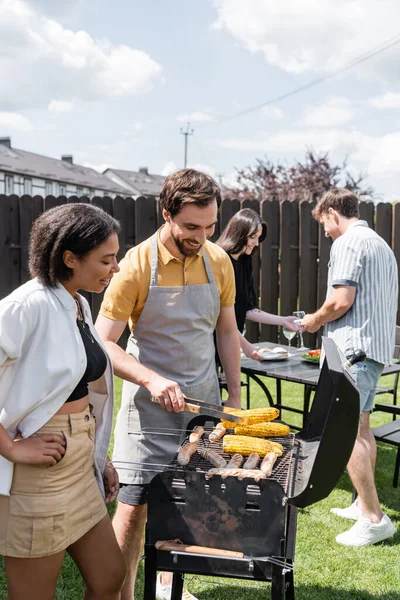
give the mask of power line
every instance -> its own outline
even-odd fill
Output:
[[[400,35],[396,35],[372,50],[365,53],[359,56],[327,75],[313,80],[308,83],[275,97],[255,106],[237,112],[230,115],[223,115],[215,119],[214,122],[223,122],[235,119],[235,118],[249,114],[269,105],[273,104],[306,90],[334,77],[347,70],[367,60],[396,45],[400,42]],[[213,123],[207,123],[202,126],[207,126]]]

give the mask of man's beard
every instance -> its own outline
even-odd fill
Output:
[[[178,250],[182,256],[188,257],[196,255],[201,247],[201,244],[199,247],[191,249],[184,245],[182,241],[175,237],[173,233],[171,231],[171,236],[174,243]]]

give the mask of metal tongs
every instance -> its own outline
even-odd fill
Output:
[[[230,421],[237,423],[240,423],[241,417],[232,415],[228,412],[223,411],[223,409],[218,410],[217,405],[209,403],[196,399],[188,397],[184,395],[185,402],[185,406],[184,410],[193,413],[197,414],[213,416]]]

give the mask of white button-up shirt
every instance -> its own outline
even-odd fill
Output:
[[[19,287],[0,302],[0,422],[13,440],[19,431],[24,439],[29,437],[47,422],[62,406],[81,379],[86,369],[87,360],[84,346],[76,322],[76,305],[72,296],[61,284],[54,288],[45,287],[36,278]],[[89,385],[89,401],[93,406],[93,413],[96,419],[95,465],[98,484],[104,496],[104,489],[102,479],[112,427],[113,403],[113,380],[111,363],[102,342],[93,325],[87,301],[80,295],[81,304],[92,334],[105,351],[107,358],[107,369],[102,377]],[[0,494],[9,496],[13,475],[13,463],[0,455]]]

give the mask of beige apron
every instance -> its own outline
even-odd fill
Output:
[[[208,258],[204,250],[202,256],[209,283],[200,285],[171,287],[158,287],[158,233],[152,237],[151,271],[149,293],[143,310],[128,341],[126,352],[160,375],[177,382],[186,396],[217,404],[221,402],[215,363],[215,352],[213,334],[220,311],[219,292],[212,273]],[[118,469],[121,482],[135,484],[149,483],[158,469],[155,465],[166,465],[172,460],[183,438],[182,431],[193,416],[189,413],[170,413],[151,400],[150,393],[143,387],[124,381],[121,407],[117,417],[113,460],[136,463]],[[175,435],[159,435],[157,429],[167,434],[167,429],[174,430]],[[145,431],[150,428],[152,432]]]

